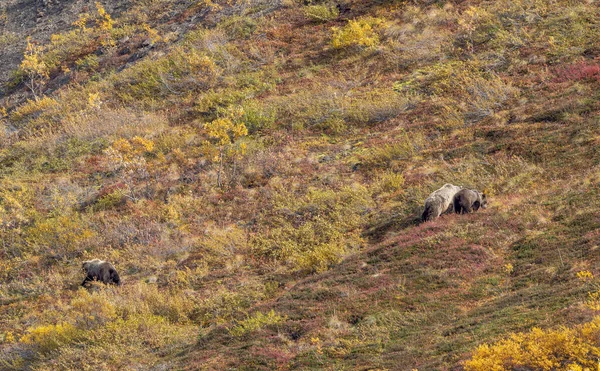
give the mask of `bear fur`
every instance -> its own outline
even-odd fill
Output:
[[[81,286],[85,286],[87,282],[96,280],[102,282],[106,284],[113,284],[120,285],[120,278],[118,273],[112,264],[108,262],[98,259],[95,259],[83,262],[82,269],[87,274]]]
[[[455,194],[453,202],[454,204],[454,209],[457,214],[464,214],[479,210],[479,208],[487,208],[487,201],[485,193],[482,193],[478,191],[469,189],[464,189]]]
[[[428,198],[425,201],[425,205],[422,217],[423,222],[435,219],[445,212],[451,212],[453,207],[453,201],[455,194],[459,192],[462,188],[462,187],[447,183],[444,186],[430,194]]]

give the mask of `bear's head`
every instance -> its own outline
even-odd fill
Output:
[[[90,268],[95,267],[93,266],[98,265],[103,262],[99,259],[95,259],[91,260],[85,261],[82,263],[82,270],[86,272],[88,272]]]
[[[481,192],[477,192],[478,196],[478,199],[475,203],[477,207],[476,211],[479,208],[485,209],[486,208],[488,203],[486,194]]]

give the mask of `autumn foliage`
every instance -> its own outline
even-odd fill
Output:
[[[14,6],[0,5],[0,277],[0,369],[196,369],[219,370],[359,369],[382,370],[597,370],[600,287],[595,277],[600,243],[599,98],[599,50],[600,8],[590,1],[458,1],[176,0],[80,2],[35,2],[16,0]],[[427,195],[447,182],[486,191],[491,202],[485,211],[468,215],[446,215],[425,224],[418,221]],[[118,288],[95,283],[83,290],[81,262],[97,257],[114,264],[123,282]]]

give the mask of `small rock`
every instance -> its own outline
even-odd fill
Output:
[[[158,280],[159,279],[155,276],[151,276],[146,279],[146,283],[151,284],[156,284]]]
[[[529,59],[528,63],[531,64],[544,64],[547,62],[547,58],[545,56],[541,55],[540,56],[536,55],[532,55]]]

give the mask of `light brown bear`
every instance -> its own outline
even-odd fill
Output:
[[[464,189],[455,194],[453,202],[454,204],[454,209],[457,214],[464,214],[479,210],[479,208],[485,209],[487,206],[487,199],[485,194],[475,190],[468,189]]]
[[[113,284],[120,285],[120,278],[117,271],[111,263],[98,259],[95,259],[83,262],[82,268],[85,273],[86,271],[86,276],[81,286],[85,286],[87,282],[96,280],[102,282],[106,284]]]
[[[422,216],[422,221],[427,221],[435,219],[445,212],[451,212],[453,207],[453,201],[455,194],[459,192],[462,188],[462,187],[447,183],[444,186],[430,194],[428,198],[425,201],[425,207]]]

